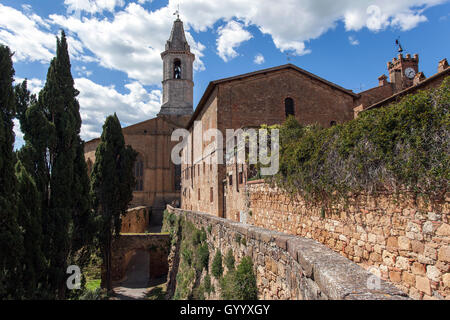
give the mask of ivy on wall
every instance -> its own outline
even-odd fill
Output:
[[[355,120],[326,129],[316,125],[302,126],[292,117],[288,118],[284,124],[271,127],[280,129],[280,171],[275,177],[265,177],[270,182],[293,194],[300,194],[307,199],[326,201],[344,198],[350,193],[364,192],[371,193],[382,190],[398,193],[404,191],[413,192],[437,199],[442,198],[448,190],[448,183],[450,176],[450,117],[449,113],[450,97],[450,77],[448,77],[438,89],[430,89],[405,97],[399,102],[386,107],[364,112]]]

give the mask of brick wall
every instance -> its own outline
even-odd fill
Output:
[[[319,124],[328,128],[332,122],[341,123],[354,119],[354,95],[340,90],[317,79],[292,69],[288,68],[266,73],[262,73],[237,80],[220,83],[216,87],[205,100],[205,104],[201,112],[194,118],[201,123],[201,134],[205,133],[208,129],[216,128],[222,132],[224,140],[223,145],[225,149],[226,129],[232,129],[236,130],[247,127],[258,127],[263,124],[271,125],[283,123],[286,119],[285,106],[285,98],[293,99],[296,119],[302,124]],[[203,151],[195,148],[191,152],[194,165],[184,165],[182,177],[183,188],[181,206],[185,209],[209,212],[221,217],[225,216],[223,209],[224,188],[222,184],[227,172],[225,165],[215,165],[212,173],[203,174],[202,166],[204,162],[209,163],[210,156],[202,157]],[[213,202],[208,201],[211,187],[213,188]],[[200,145],[204,148],[210,143],[205,141]],[[191,126],[190,132],[195,134],[196,128]],[[185,170],[190,170],[189,178],[185,175]],[[200,175],[196,166],[201,166]],[[198,200],[198,190],[202,196]],[[189,152],[187,147],[184,155]],[[196,169],[195,176],[191,173]],[[214,152],[212,156],[218,156]]]
[[[245,256],[251,257],[254,265],[258,289],[258,299],[284,299],[315,300],[319,299],[348,300],[405,299],[406,295],[392,285],[371,274],[347,259],[314,240],[285,234],[231,221],[208,214],[173,208],[169,206],[168,211],[175,214],[180,218],[189,220],[196,228],[208,230],[211,225],[211,233],[207,232],[207,241],[210,252],[210,266],[217,250],[221,251],[223,256],[232,248],[237,264]],[[173,260],[180,259],[180,255],[175,252],[171,252],[170,257],[178,257],[171,260],[169,267],[169,282],[168,287],[174,289],[178,262]],[[208,299],[218,299],[220,295],[218,282],[213,279],[217,292]],[[180,243],[173,245],[172,251],[180,249]]]
[[[348,203],[334,206],[335,213],[330,214],[319,204],[312,204],[299,197],[292,198],[276,188],[271,188],[264,183],[248,185],[249,209],[246,222],[253,225],[317,240],[344,256],[394,284],[414,299],[450,299],[450,252],[449,197],[442,203],[426,202],[411,196],[402,196],[397,198],[389,194],[379,194],[375,196],[358,195],[349,199]]]

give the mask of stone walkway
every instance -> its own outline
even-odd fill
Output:
[[[144,300],[149,290],[149,261],[148,252],[138,250],[131,259],[129,263],[129,268],[126,275],[126,279],[113,289],[116,295],[119,300]]]

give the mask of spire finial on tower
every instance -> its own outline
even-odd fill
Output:
[[[403,49],[400,42],[399,38],[397,39],[396,40],[396,46],[398,47],[398,51],[399,53],[403,53]]]
[[[179,20],[180,14],[180,7],[178,3],[177,8],[177,9],[173,15],[177,15],[177,19]]]

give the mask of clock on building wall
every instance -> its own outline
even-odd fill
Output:
[[[416,73],[414,69],[410,67],[405,70],[405,74],[407,78],[412,79],[415,77]]]

